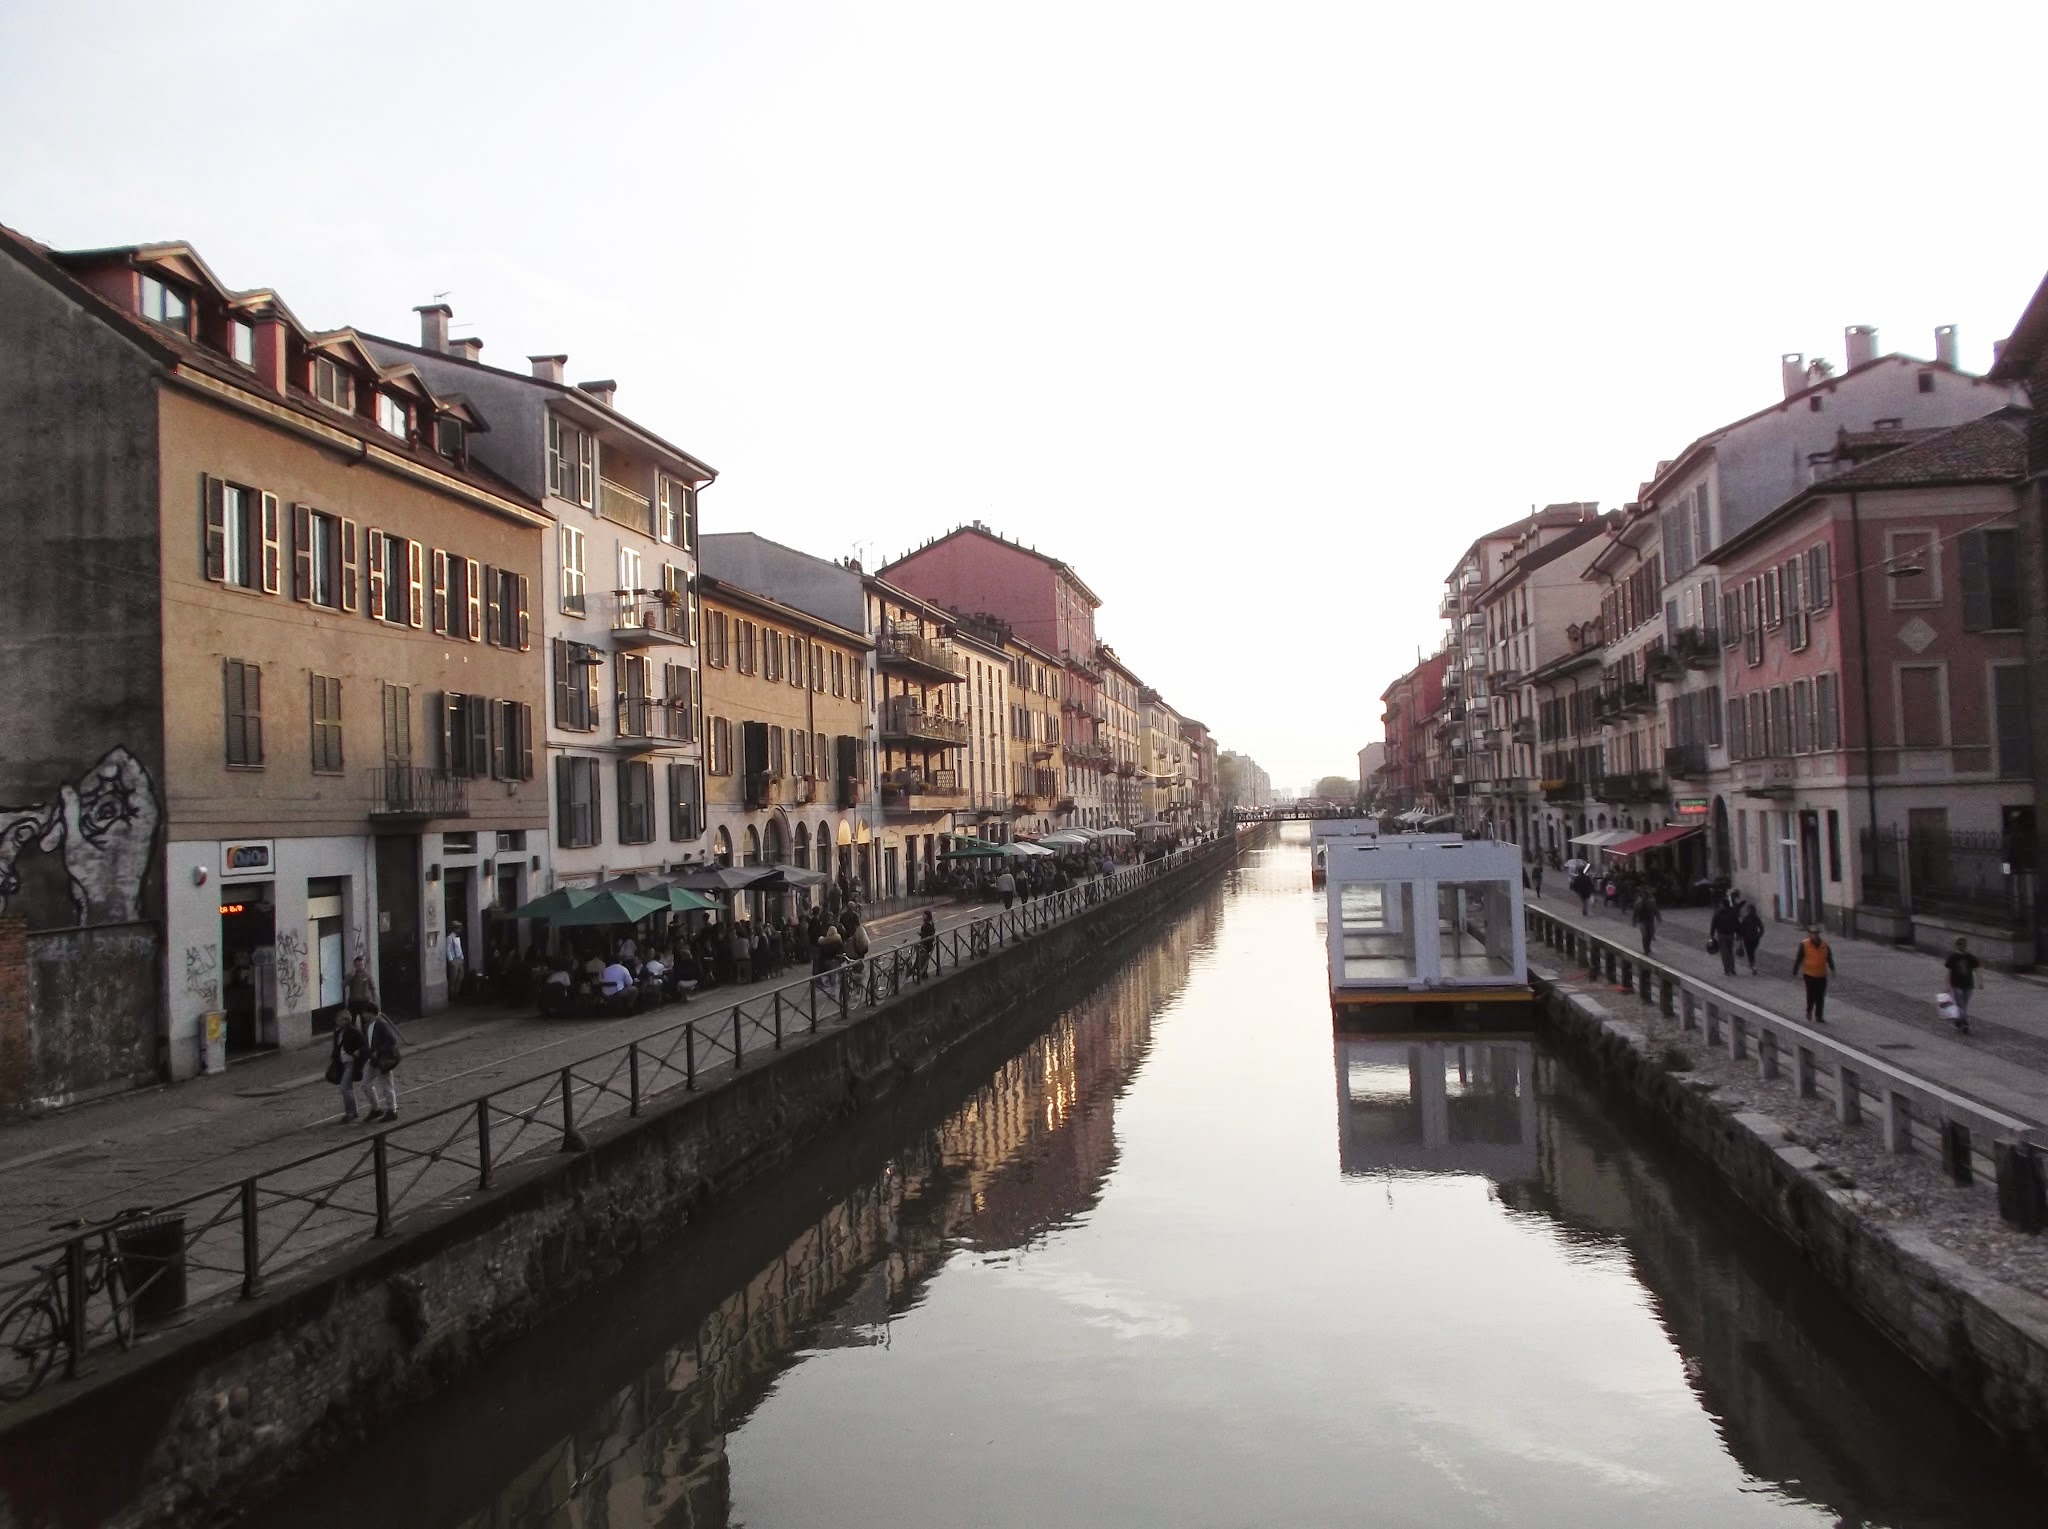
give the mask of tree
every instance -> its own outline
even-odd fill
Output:
[[[1316,784],[1313,793],[1316,798],[1342,802],[1352,801],[1358,794],[1358,783],[1351,776],[1329,775],[1321,778]]]

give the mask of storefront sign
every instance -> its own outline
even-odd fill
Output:
[[[247,841],[243,842],[222,842],[221,847],[221,874],[223,879],[271,876],[274,868],[273,841]]]
[[[1703,818],[1709,814],[1709,800],[1704,797],[1675,798],[1674,805],[1675,816],[1680,819]]]

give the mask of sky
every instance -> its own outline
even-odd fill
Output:
[[[2048,268],[2048,198],[2037,193],[2040,121],[2029,64],[2048,42],[2048,5],[2016,4],[1411,5],[1105,0],[1018,5],[780,0],[402,5],[0,0],[0,221],[58,248],[187,239],[230,285],[274,287],[306,323],[415,337],[414,305],[444,299],[493,364],[566,351],[571,379],[616,378],[621,409],[719,469],[702,521],[875,566],[972,519],[1069,561],[1103,600],[1097,630],[1166,699],[1288,784],[1355,770],[1356,749],[1380,735],[1378,692],[1438,639],[1440,581],[1473,538],[1548,501],[1620,503],[1693,437],[1778,397],[1781,351],[1842,360],[1844,325],[1876,324],[1883,348],[1929,357],[1936,324],[1958,324],[1965,367],[1983,368]]]

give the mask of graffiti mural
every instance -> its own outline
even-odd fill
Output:
[[[160,817],[154,785],[147,769],[125,748],[115,747],[77,781],[59,784],[58,800],[19,808],[0,808],[0,913],[21,890],[20,861],[29,851],[60,852],[75,925],[86,926],[140,921]]]
[[[184,953],[185,972],[184,989],[187,995],[197,1000],[204,1009],[211,1010],[219,1007],[219,979],[217,946],[210,944],[187,946]]]
[[[278,932],[275,939],[277,981],[281,1000],[280,1011],[296,1012],[305,993],[309,979],[306,941],[302,931],[288,928]]]

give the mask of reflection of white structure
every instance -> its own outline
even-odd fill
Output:
[[[1538,1177],[1537,1127],[1532,1046],[1524,1040],[1471,1044],[1439,1040],[1407,1042],[1371,1041],[1341,1035],[1335,1040],[1340,1166],[1345,1174],[1408,1172],[1478,1174],[1503,1183]]]
[[[1329,968],[1333,1002],[1341,1004],[1527,999],[1519,850],[1512,844],[1423,835],[1330,834],[1319,838],[1327,854]]]

